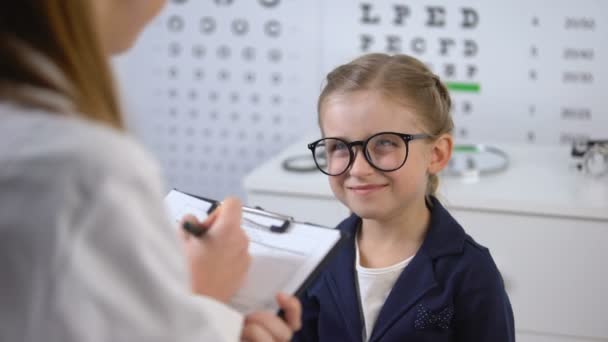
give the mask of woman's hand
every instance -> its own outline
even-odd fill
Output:
[[[298,331],[301,327],[301,305],[298,299],[293,296],[289,296],[284,294],[278,294],[277,301],[284,313],[285,320],[282,319],[273,312],[263,311],[255,312],[246,316],[245,321],[245,325],[242,332],[241,340],[249,342],[265,342],[290,341],[294,332]]]
[[[227,198],[222,203],[202,224],[191,214],[184,217],[181,224],[185,221],[208,228],[205,234],[200,237],[193,236],[180,229],[185,252],[188,259],[191,275],[191,285],[193,293],[209,296],[221,301],[227,303],[242,285],[251,261],[251,257],[248,252],[249,239],[241,227],[242,210],[241,203],[237,198]]]

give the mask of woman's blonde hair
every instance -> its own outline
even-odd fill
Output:
[[[8,97],[25,105],[43,107],[48,110],[61,111],[57,109],[21,94],[16,90],[25,87],[33,87],[61,94],[67,98],[79,115],[120,129],[124,126],[113,77],[107,56],[104,52],[95,22],[91,1],[79,0],[19,0],[15,1],[3,1],[0,7],[0,83],[0,97]],[[61,82],[38,63],[42,59],[30,58],[38,55],[55,69],[59,69],[61,78],[68,82]]]
[[[452,133],[454,126],[451,114],[451,100],[447,89],[437,76],[430,71],[424,64],[415,58],[405,55],[391,55],[375,53],[361,56],[347,64],[342,65],[336,68],[327,75],[326,82],[318,101],[317,108],[319,115],[319,125],[321,126],[322,116],[322,106],[328,97],[360,91],[376,91],[382,93],[386,98],[414,109],[414,112],[428,134],[436,138],[445,133]],[[436,194],[439,181],[437,175],[433,174],[429,176],[427,187],[427,196]]]

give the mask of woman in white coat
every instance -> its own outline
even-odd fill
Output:
[[[157,163],[125,131],[108,61],[109,56],[129,48],[142,28],[162,8],[163,0],[4,0],[0,6],[0,341],[238,341],[286,341],[300,325],[300,304],[293,296],[280,295],[276,298],[286,314],[284,320],[269,312],[257,312],[244,317],[225,305],[241,285],[250,261],[247,238],[240,227],[241,207],[237,199],[226,199],[207,234],[201,239],[184,237],[181,242],[170,223],[162,202],[163,188]]]

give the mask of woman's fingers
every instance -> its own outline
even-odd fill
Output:
[[[269,333],[273,339],[280,341],[289,341],[293,335],[292,331],[282,319],[274,313],[265,311],[259,311],[251,314],[246,317],[246,324],[258,325]]]
[[[245,280],[251,259],[248,249],[249,241],[247,235],[241,227],[241,219],[242,215],[241,202],[237,199],[233,198],[226,200],[201,223],[192,215],[185,216],[182,222],[187,221],[205,228],[205,235],[199,237],[186,235],[183,239],[191,274],[191,286],[194,293],[209,296],[226,303],[232,298],[242,285]]]
[[[242,331],[241,340],[249,342],[274,342],[272,335],[265,329],[261,326],[254,324],[247,324],[247,322]]]
[[[239,199],[233,197],[224,199],[218,208],[214,211],[210,217],[212,216],[214,222],[221,226],[237,227],[241,227],[242,209],[242,205]]]
[[[294,332],[300,330],[301,326],[301,318],[302,310],[300,301],[296,297],[287,295],[283,293],[279,293],[277,296],[277,300],[280,306],[284,312],[286,322],[289,326]]]

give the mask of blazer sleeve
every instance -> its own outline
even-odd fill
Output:
[[[456,299],[455,325],[456,341],[503,342],[515,342],[515,336],[513,311],[507,294],[505,290],[503,280],[487,249],[484,254],[477,259],[481,261],[466,275],[462,290]]]
[[[79,192],[79,204],[72,217],[66,217],[66,225],[73,229],[62,238],[62,249],[54,270],[56,275],[50,298],[52,311],[49,315],[49,329],[55,341],[239,341],[243,320],[242,315],[212,298],[193,295],[190,291],[189,276],[186,263],[175,229],[168,219],[167,211],[162,202],[162,187],[156,178],[134,170],[150,166],[144,163],[131,165],[132,171],[121,169],[99,173],[95,179],[83,179]]]

